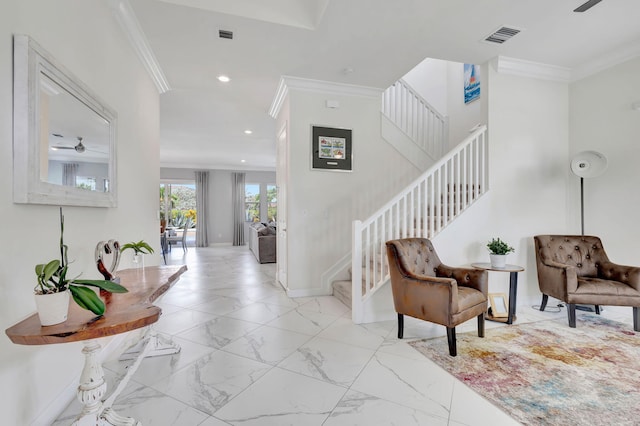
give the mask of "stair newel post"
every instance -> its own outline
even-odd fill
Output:
[[[362,300],[363,296],[362,291],[363,252],[362,243],[362,222],[356,219],[352,224],[352,299],[352,319],[354,323],[358,324],[362,322],[363,312],[363,305]]]

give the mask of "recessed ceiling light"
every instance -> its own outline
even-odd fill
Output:
[[[225,82],[225,83],[230,81],[230,78],[228,76],[224,75],[221,75],[217,77],[219,81],[224,82]]]
[[[245,163],[247,161],[243,159],[242,158],[241,163]]]
[[[243,132],[248,135],[249,135],[253,133],[252,130],[251,130],[248,129]]]

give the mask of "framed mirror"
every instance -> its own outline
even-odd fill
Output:
[[[33,40],[25,35],[14,35],[14,127],[13,150],[14,174],[13,197],[15,203],[100,207],[115,207],[117,203],[116,150],[116,130],[117,114],[93,92]]]

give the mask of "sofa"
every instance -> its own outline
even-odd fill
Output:
[[[267,224],[259,222],[255,222],[250,225],[249,230],[249,248],[256,258],[259,263],[276,263],[276,228],[275,224]]]

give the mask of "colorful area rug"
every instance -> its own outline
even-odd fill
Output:
[[[449,357],[446,337],[410,342],[413,347],[515,419],[525,425],[640,425],[640,333],[634,332],[632,326],[594,316],[579,316],[576,329],[569,328],[565,319],[541,321],[486,330],[485,338],[478,338],[476,332],[457,335],[458,357]]]

